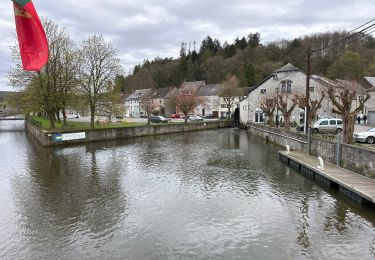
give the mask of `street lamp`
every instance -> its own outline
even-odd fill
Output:
[[[279,126],[279,117],[278,110],[279,104],[278,99],[279,91],[279,87],[276,87],[276,128],[280,127]]]

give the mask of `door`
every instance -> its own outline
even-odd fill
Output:
[[[319,127],[319,131],[321,132],[325,132],[329,131],[329,124],[328,120],[324,120],[320,122]]]
[[[337,128],[337,120],[329,120],[329,125],[328,129],[329,127],[329,132],[335,132]]]
[[[255,123],[262,123],[263,121],[263,113],[261,112],[256,112],[255,115]]]

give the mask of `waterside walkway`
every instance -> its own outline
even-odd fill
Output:
[[[332,187],[337,188],[343,193],[352,199],[360,203],[371,203],[375,204],[375,181],[366,177],[326,162],[324,164],[324,170],[318,169],[318,162],[317,158],[298,152],[292,152],[288,153],[280,150],[279,154],[280,160],[301,173],[313,179],[320,184]]]

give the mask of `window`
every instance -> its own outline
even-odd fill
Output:
[[[280,84],[282,84],[281,89],[281,93],[286,93],[286,82],[284,81]]]
[[[289,81],[287,83],[287,93],[292,93],[292,83],[293,82]]]
[[[261,94],[266,94],[266,89],[261,89]]]
[[[329,123],[329,125],[336,125],[336,120],[330,120]]]
[[[342,120],[337,120],[337,125],[342,125]]]
[[[315,90],[315,88],[314,87],[310,87],[309,90],[310,92],[314,92]]]
[[[290,81],[282,81],[281,84],[281,93],[292,93],[292,81],[288,80]]]
[[[327,126],[328,124],[328,120],[324,120],[326,121],[323,121],[318,125],[323,126]]]

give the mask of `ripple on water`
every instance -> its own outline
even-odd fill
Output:
[[[336,193],[318,186],[308,179],[289,169],[277,160],[277,146],[267,145],[243,131],[216,130],[210,131],[123,140],[52,149],[42,149],[34,143],[11,134],[8,142],[0,134],[0,143],[10,147],[3,158],[12,158],[15,168],[1,164],[0,203],[5,211],[0,212],[0,255],[1,259],[250,259],[374,259],[375,213],[369,209],[355,206]]]

